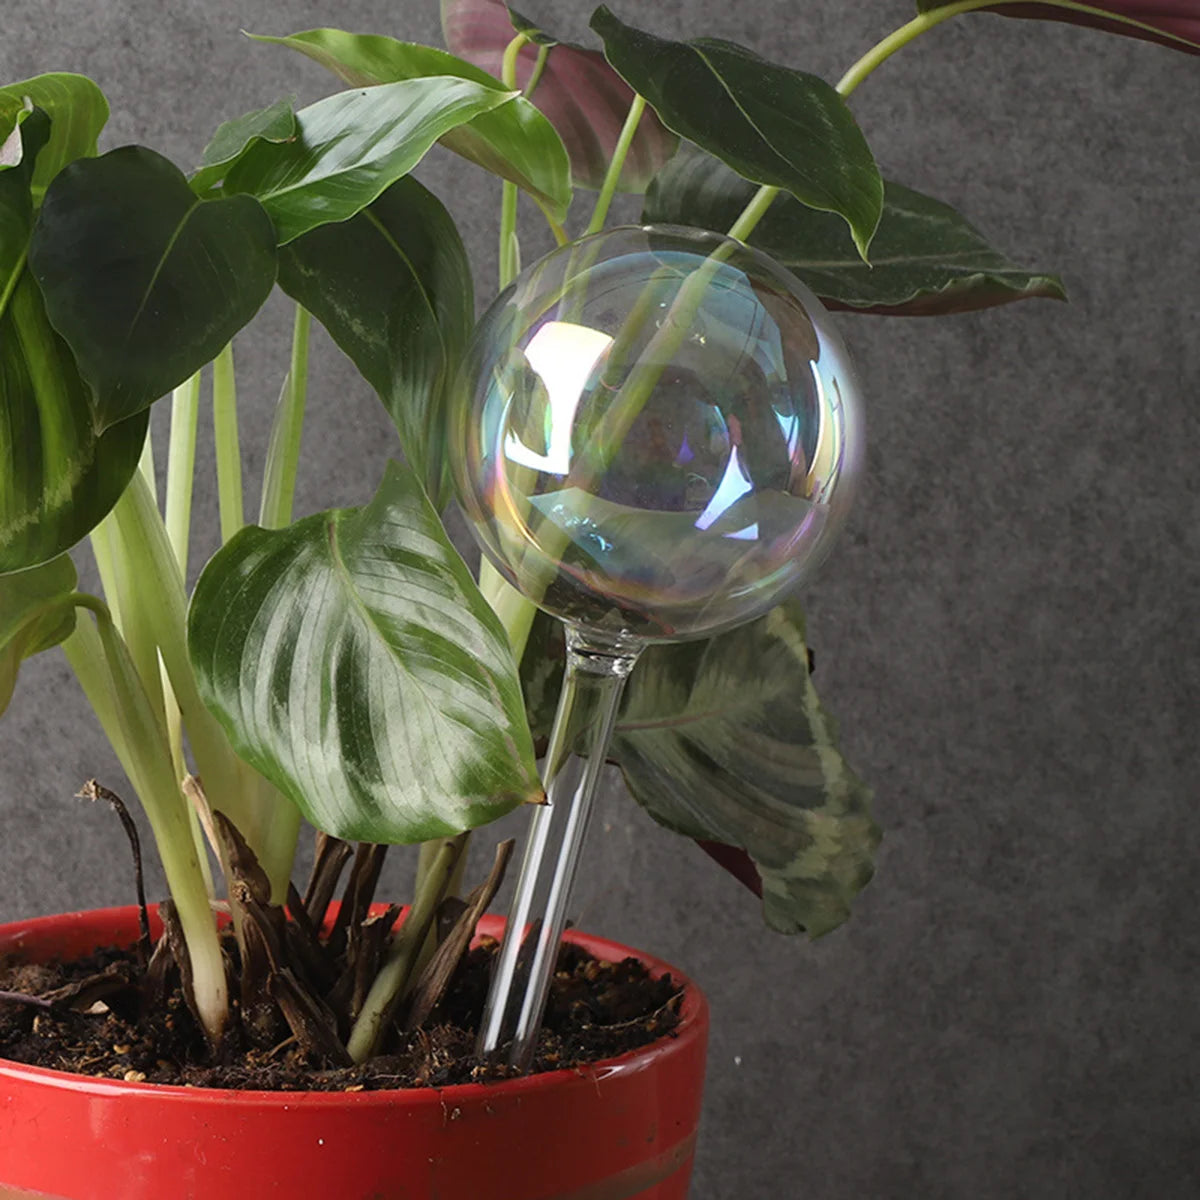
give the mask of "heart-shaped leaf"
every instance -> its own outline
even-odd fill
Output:
[[[667,127],[714,155],[748,180],[785,189],[809,207],[838,214],[846,221],[864,260],[882,211],[883,183],[866,142],[851,113],[835,89],[818,77],[777,65],[732,42],[705,38],[686,43],[666,40],[625,25],[602,5],[592,17],[592,26],[604,40],[606,56],[615,69],[656,111]]]
[[[455,53],[498,77],[505,50],[518,28],[538,44],[522,47],[517,60],[517,85],[527,90],[536,70],[541,48],[546,48],[543,66],[529,97],[557,130],[567,148],[575,183],[586,188],[600,188],[635,94],[599,51],[559,41],[506,7],[500,0],[441,0],[442,25],[447,45]],[[620,191],[639,193],[676,148],[677,138],[649,111],[642,117],[619,180]]]
[[[69,557],[61,556],[41,566],[17,573],[0,576],[0,715],[5,711],[13,693],[20,664],[25,659],[57,645],[72,634],[75,624],[75,609],[69,598],[75,590],[77,582],[75,567]]]
[[[51,73],[0,88],[0,129],[5,129],[17,120],[17,114],[29,103],[46,112],[51,122],[50,137],[44,150],[40,153],[32,181],[33,208],[38,207],[49,183],[65,165],[79,158],[94,156],[97,152],[97,139],[109,116],[108,103],[98,86],[87,77],[66,73]]]
[[[447,133],[513,100],[516,96],[495,86],[453,76],[432,76],[338,93],[297,112],[297,137],[285,143],[252,142],[227,172],[224,185],[227,194],[248,193],[258,198],[273,219],[281,246],[321,225],[350,218],[381,195],[395,181],[408,173],[434,144]]]
[[[20,274],[0,318],[0,572],[15,571],[43,563],[68,550],[102,520],[121,495],[137,467],[146,435],[148,411],[98,435],[91,390],[81,377],[69,347],[51,326],[36,282],[27,268]]]
[[[566,151],[553,125],[525,98],[518,96],[508,103],[444,134],[440,140],[446,147],[527,191],[558,221],[563,221],[571,201],[570,165]],[[260,41],[282,45],[306,55],[352,86],[375,85],[431,76],[457,76],[500,90],[504,86],[485,71],[445,51],[375,35],[356,35],[333,29],[316,29],[283,37],[255,37]]]
[[[375,842],[418,842],[482,824],[541,794],[516,669],[504,630],[480,594],[412,471],[392,464],[374,500],[366,508],[320,513],[281,531],[244,529],[217,554],[200,577],[189,614],[189,644],[203,698],[225,728],[236,751],[300,806],[315,826],[340,837]]]
[[[1200,9],[1195,0],[1096,0],[1087,4],[1058,5],[1052,2],[997,5],[984,10],[1011,17],[1044,19],[1095,27],[1119,34],[1152,41],[1194,54],[1200,53]],[[928,12],[947,7],[953,0],[918,0],[918,12]]]
[[[285,98],[266,108],[249,113],[224,123],[218,127],[202,155],[200,167],[190,176],[190,186],[199,195],[203,195],[222,179],[230,167],[252,143],[259,140],[274,143],[287,142],[296,136],[297,127],[294,106],[290,98]]]
[[[633,797],[661,824],[698,841],[707,853],[762,897],[766,922],[781,932],[807,931],[815,937],[834,929],[849,916],[851,899],[869,882],[880,834],[869,812],[870,792],[848,765],[837,746],[834,723],[821,706],[812,684],[800,606],[791,601],[749,624],[707,641],[650,646],[630,677],[609,758],[621,768]],[[535,736],[548,735],[562,682],[563,642],[560,622],[538,613],[520,666],[527,707]]]
[[[795,272],[830,308],[891,315],[935,315],[979,309],[1034,297],[1066,299],[1058,276],[1024,271],[991,247],[979,232],[951,207],[902,185],[887,182],[882,218],[872,243],[871,263],[868,267],[848,244],[839,218],[810,209],[785,194],[777,198],[747,240]],[[647,192],[643,218],[646,222],[689,225],[712,230],[729,229],[755,192],[754,186],[707,154],[691,147],[684,149],[662,170]]]
[[[280,286],[320,320],[378,394],[397,427],[407,462],[418,474],[437,509],[445,503],[444,411],[447,395],[473,324],[473,291],[468,257],[452,219],[436,197],[409,176],[396,182],[379,199],[348,221],[323,226],[283,247],[280,260]]]
[[[203,201],[192,192],[184,175],[168,160],[148,149],[131,145],[63,168],[46,195],[30,246],[30,266],[42,290],[52,322],[72,348],[85,378],[94,390],[99,432],[141,411],[212,359],[253,316],[274,286],[276,263],[274,228],[259,204],[249,196]]]

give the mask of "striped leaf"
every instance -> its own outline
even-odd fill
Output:
[[[748,625],[706,641],[651,646],[643,654],[628,683],[609,758],[620,767],[632,795],[658,823],[698,841],[709,854],[762,897],[764,916],[770,927],[789,934],[804,930],[816,938],[846,921],[853,898],[870,880],[880,833],[870,814],[870,791],[849,766],[839,748],[834,723],[821,704],[811,682],[802,611],[791,601]],[[544,737],[552,720],[562,677],[562,637],[559,623],[539,613],[521,666],[526,701],[535,733]]]
[[[406,844],[441,837],[487,822],[542,794],[517,674],[506,635],[453,547],[413,472],[392,464],[374,500],[366,508],[323,512],[277,532],[248,527],[217,553],[200,578],[189,612],[189,647],[203,698],[225,729],[236,751],[297,804],[318,828],[345,839]]]

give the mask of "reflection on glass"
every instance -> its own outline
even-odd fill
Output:
[[[762,613],[815,568],[845,518],[861,459],[862,425],[855,382],[844,348],[818,300],[793,276],[763,255],[720,236],[682,229],[629,228],[604,233],[558,251],[526,270],[483,317],[471,348],[455,415],[459,495],[489,557],[518,588],[567,621],[614,636],[656,640],[706,636]]]

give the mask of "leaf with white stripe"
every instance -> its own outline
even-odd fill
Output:
[[[189,645],[203,699],[227,731],[235,750],[295,802],[318,828],[345,839],[406,844],[441,837],[491,821],[521,803],[542,797],[517,671],[506,635],[452,544],[414,474],[392,463],[374,500],[363,508],[323,512],[277,532],[251,527],[238,534],[212,560],[197,584],[189,615]]]
[[[782,932],[828,933],[848,918],[852,899],[870,880],[880,833],[870,814],[870,789],[854,774],[838,746],[835,725],[818,700],[810,677],[801,606],[791,601],[754,622],[708,641],[650,647],[630,679],[611,755],[622,770],[633,796],[660,823],[691,838],[745,849],[762,878],[764,915],[769,925]]]

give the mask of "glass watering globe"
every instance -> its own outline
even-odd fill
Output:
[[[763,254],[721,235],[674,227],[630,227],[604,232],[559,249],[525,270],[485,313],[469,349],[452,420],[451,459],[458,496],[484,554],[517,590],[567,626],[567,673],[544,770],[547,803],[536,810],[480,1034],[479,1053],[527,1069],[539,1031],[595,788],[607,751],[624,682],[646,644],[711,636],[762,615],[815,571],[845,521],[862,461],[863,427],[855,378],[845,349],[819,301],[796,277]]]

